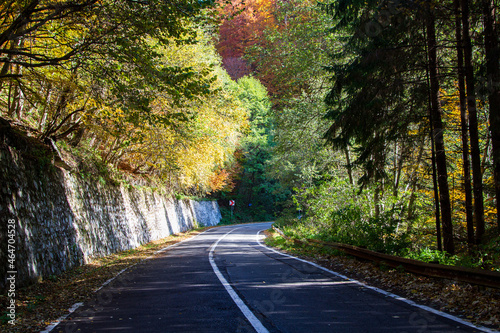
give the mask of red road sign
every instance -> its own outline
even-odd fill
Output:
[[[235,205],[235,201],[234,200],[230,200],[229,203],[230,206],[234,206]]]

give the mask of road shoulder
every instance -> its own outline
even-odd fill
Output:
[[[415,302],[452,315],[467,321],[473,324],[483,326],[495,330],[500,330],[500,290],[447,280],[420,276],[400,271],[350,257],[324,252],[313,251],[309,248],[288,242],[273,231],[265,231],[266,236],[265,245],[291,255],[301,258],[361,282],[401,296]]]

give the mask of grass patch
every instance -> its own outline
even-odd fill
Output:
[[[332,248],[317,246],[315,246],[293,242],[286,239],[272,229],[266,231],[267,238],[265,240],[265,244],[268,246],[277,248],[286,252],[291,253],[295,255],[311,257],[327,257],[340,256],[345,257],[344,252]]]

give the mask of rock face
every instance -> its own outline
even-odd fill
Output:
[[[115,185],[85,177],[53,166],[49,159],[36,157],[31,159],[28,154],[4,143],[0,142],[0,289],[5,289],[7,272],[16,271],[16,284],[20,286],[60,273],[72,267],[84,264],[95,258],[134,248],[142,244],[199,226],[213,226],[220,222],[221,217],[217,201],[205,201],[177,200],[146,188],[142,189],[121,184]]]

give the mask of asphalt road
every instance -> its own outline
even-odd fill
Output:
[[[194,238],[162,252],[159,257],[145,261],[128,270],[97,292],[93,300],[81,307],[66,320],[55,327],[52,332],[297,332],[479,332],[481,330],[436,313],[432,313],[389,294],[360,284],[301,260],[283,255],[264,246],[259,242],[258,231],[270,228],[271,223],[260,223],[210,229]]]

